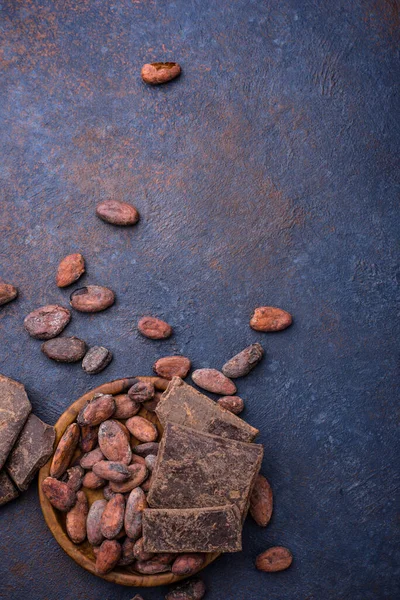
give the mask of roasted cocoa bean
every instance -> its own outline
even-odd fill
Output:
[[[262,346],[258,343],[254,343],[237,354],[224,364],[222,371],[225,376],[231,378],[238,378],[247,375],[262,359],[264,352]]]
[[[142,381],[138,381],[129,389],[128,394],[129,398],[130,398],[136,402],[141,403],[150,400],[154,397],[155,391],[154,385],[150,382]]]
[[[115,411],[115,402],[113,396],[100,394],[97,395],[91,400],[87,402],[78,415],[77,421],[80,426],[84,426],[88,425],[92,427],[98,425],[109,418]]]
[[[81,435],[79,445],[81,449],[84,453],[88,453],[96,447],[98,439],[98,426],[94,427],[88,426],[81,426]]]
[[[134,564],[134,570],[141,574],[146,575],[152,575],[171,571],[171,567],[169,564],[165,564],[156,560],[157,559],[153,559],[148,561],[136,561]]]
[[[137,414],[141,408],[141,404],[137,401],[133,400],[126,394],[121,394],[114,396],[115,406],[116,404],[116,409],[113,415],[115,419],[127,419]]]
[[[138,464],[145,465],[145,458],[141,456],[134,454],[132,456],[131,464]]]
[[[190,370],[191,366],[191,361],[187,358],[183,356],[167,356],[159,359],[154,363],[153,368],[154,372],[161,377],[170,380],[175,376],[181,377],[183,379],[187,376]]]
[[[221,407],[237,415],[243,411],[244,407],[244,403],[241,397],[235,396],[225,396],[218,399],[217,402]]]
[[[79,427],[77,423],[73,423],[67,427],[59,442],[53,457],[50,469],[50,476],[56,478],[61,477],[70,464],[73,455],[79,441],[80,431]]]
[[[145,495],[141,488],[137,487],[131,491],[126,504],[124,523],[125,530],[129,538],[136,540],[141,537],[142,531],[142,513],[145,508],[147,508],[147,503]]]
[[[47,340],[58,336],[68,324],[71,318],[71,314],[69,310],[58,305],[48,305],[37,309],[28,314],[24,321],[24,326],[29,335],[37,339]]]
[[[149,491],[150,490],[152,477],[150,476],[141,484],[140,484],[143,491],[147,494]]]
[[[41,347],[42,352],[49,358],[57,362],[70,363],[76,362],[82,359],[86,352],[87,346],[84,341],[76,337],[57,337],[43,343]]]
[[[94,490],[105,486],[107,482],[104,478],[102,478],[92,471],[88,471],[84,476],[82,482],[83,487]]]
[[[287,569],[291,565],[293,558],[291,552],[287,548],[278,546],[270,548],[256,557],[256,568],[261,571],[268,572],[278,572]]]
[[[131,462],[132,452],[129,440],[129,434],[123,424],[115,420],[107,420],[100,425],[98,438],[100,447],[105,457],[110,461],[121,462],[127,465]]]
[[[121,494],[116,494],[108,503],[102,514],[101,521],[101,531],[103,536],[107,539],[113,539],[117,537],[123,527],[125,507],[125,497]]]
[[[56,285],[61,288],[68,286],[77,281],[85,271],[85,263],[82,255],[78,253],[74,253],[76,254],[71,254],[62,259],[58,267],[56,278]]]
[[[52,477],[46,477],[42,483],[42,490],[45,496],[54,507],[62,512],[68,512],[76,502],[76,494],[67,484]]]
[[[133,550],[133,555],[136,560],[141,561],[147,561],[153,558],[155,554],[147,552],[146,552],[143,547],[144,540],[142,536],[134,543]]]
[[[250,321],[250,327],[256,331],[267,332],[271,332],[283,330],[290,326],[292,322],[292,316],[287,312],[279,308],[266,306],[256,308],[254,311]]]
[[[96,463],[93,467],[93,472],[100,477],[108,481],[115,482],[123,482],[127,480],[130,476],[130,472],[126,464],[119,462],[109,461],[103,460]]]
[[[105,540],[101,545],[97,554],[96,561],[96,566],[95,566],[97,573],[104,575],[112,570],[117,564],[120,559],[122,551],[121,546],[119,542],[115,540]]]
[[[104,460],[104,456],[99,446],[93,450],[83,455],[80,460],[80,466],[87,470],[92,469],[95,464],[103,460]]]
[[[87,535],[88,541],[91,545],[95,546],[99,546],[102,542],[104,538],[101,531],[101,518],[107,504],[106,500],[101,499],[94,501],[89,510],[86,526],[87,530]]]
[[[263,527],[267,526],[271,518],[273,510],[273,494],[272,489],[267,479],[259,473],[256,478],[250,499],[250,514],[258,525]]]
[[[172,327],[167,323],[155,317],[147,316],[141,318],[138,323],[138,329],[141,334],[146,337],[150,339],[156,340],[165,339],[169,338],[172,334]]]
[[[115,298],[114,292],[110,289],[102,286],[90,285],[79,289],[78,289],[73,292],[70,297],[70,303],[73,308],[78,311],[88,313],[93,313],[105,310],[106,309],[114,304]]]
[[[149,471],[151,472],[154,470],[157,460],[157,456],[155,455],[148,455],[145,459],[145,464]]]
[[[179,584],[171,591],[166,595],[165,600],[202,600],[206,592],[204,582],[197,577]]]
[[[235,384],[222,373],[215,369],[204,368],[196,370],[192,373],[192,379],[196,385],[210,392],[227,396],[235,395],[236,389]]]
[[[84,470],[79,464],[67,469],[65,476],[67,485],[76,493],[82,487],[82,483],[84,475]]]
[[[129,226],[134,225],[138,222],[140,217],[139,213],[135,207],[129,203],[116,200],[106,200],[97,205],[96,210],[96,215],[104,221],[110,224],[122,226]]]
[[[158,433],[157,429],[154,424],[142,417],[138,416],[134,416],[126,421],[126,427],[135,438],[142,442],[154,442],[158,437]]]
[[[144,443],[136,445],[133,449],[134,454],[136,454],[144,458],[150,454],[158,455],[159,443],[157,442],[150,442],[148,443]]]
[[[197,553],[187,553],[178,556],[174,561],[171,568],[172,572],[176,575],[183,576],[190,576],[194,574],[201,569],[204,563],[206,558],[205,554]]]
[[[75,505],[66,515],[66,531],[71,540],[76,544],[82,543],[86,537],[86,523],[89,507],[87,497],[83,491],[78,491],[76,496],[77,498]]]
[[[101,346],[94,346],[88,350],[82,361],[82,367],[85,372],[92,375],[97,374],[104,370],[108,366],[111,361],[113,357],[112,353],[106,348]]]
[[[128,469],[130,473],[130,477],[125,481],[121,483],[115,482],[111,482],[110,485],[111,489],[115,492],[122,493],[127,493],[141,485],[144,482],[148,475],[148,471],[145,465],[135,464],[135,463],[128,466]]]
[[[122,552],[121,557],[118,563],[119,566],[126,566],[131,564],[135,561],[134,550],[135,542],[129,538],[126,538],[122,544]]]
[[[155,413],[157,406],[161,399],[162,393],[163,392],[158,392],[156,391],[152,400],[147,401],[142,404],[142,405],[147,411]]]
[[[12,285],[4,283],[0,283],[0,306],[1,306],[15,299],[18,295],[18,289]]]
[[[181,72],[181,68],[179,64],[175,62],[156,62],[143,65],[141,72],[141,76],[144,82],[148,84],[155,85],[166,83],[179,76]]]

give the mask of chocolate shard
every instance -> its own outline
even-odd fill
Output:
[[[259,431],[232,413],[222,408],[214,401],[183,381],[178,377],[174,377],[163,394],[156,408],[157,415],[162,425],[171,422],[193,428],[199,431],[237,440],[244,442],[252,442],[257,435]]]
[[[16,485],[22,491],[26,490],[34,477],[39,468],[45,464],[52,454],[55,438],[55,431],[53,427],[43,422],[36,415],[31,414],[28,418],[22,431],[13,449],[10,454],[6,463],[6,469]]]
[[[20,383],[0,374],[0,469],[2,468],[9,454],[31,411],[31,404],[26,393],[24,386]]]
[[[11,480],[7,474],[5,470],[0,471],[0,506],[16,498],[19,494],[18,490],[16,489]]]
[[[244,520],[249,506],[251,490],[260,468],[263,455],[263,447],[258,444],[251,444],[207,434],[179,425],[167,423],[160,444],[157,463],[152,475],[152,482],[147,500],[151,508],[200,508],[236,504]]]
[[[146,509],[143,513],[143,538],[145,551],[154,553],[165,552],[179,553],[184,552],[236,552],[242,550],[241,535],[242,526],[240,512],[236,506],[232,505],[228,506],[186,509]]]

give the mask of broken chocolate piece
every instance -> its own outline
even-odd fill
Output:
[[[167,423],[160,444],[157,463],[152,476],[152,483],[148,496],[149,507],[158,508],[197,508],[217,506],[224,506],[229,503],[237,505],[244,519],[248,511],[250,494],[256,477],[259,471],[263,455],[263,446],[256,444],[251,444],[207,434],[179,425]]]
[[[215,402],[175,376],[162,396],[156,409],[156,413],[163,427],[168,422],[184,425],[200,431],[244,442],[252,442],[259,431],[235,415],[223,409]]]
[[[16,498],[19,494],[18,490],[16,489],[11,480],[7,474],[5,470],[0,471],[0,506]]]
[[[234,552],[242,550],[241,537],[242,524],[240,512],[236,506],[232,505],[227,506],[189,509],[146,509],[143,513],[143,528],[144,550],[148,552],[171,552],[175,553],[188,552]]]
[[[6,467],[8,473],[21,491],[26,490],[34,477],[39,468],[45,464],[52,454],[55,437],[55,432],[53,427],[43,422],[35,415],[31,413],[16,443],[7,460]]]
[[[24,386],[20,383],[0,374],[0,469],[2,468],[31,411],[31,404],[26,393]]]

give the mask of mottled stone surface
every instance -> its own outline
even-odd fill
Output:
[[[24,386],[20,383],[0,374],[0,469],[2,468],[31,410],[31,404],[26,393]]]
[[[53,449],[55,437],[55,431],[53,427],[43,422],[36,415],[31,414],[26,422],[24,427],[11,452],[6,463],[6,470],[20,490],[26,490],[39,468],[43,466],[51,456]]]

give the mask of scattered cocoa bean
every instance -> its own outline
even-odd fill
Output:
[[[287,569],[291,565],[293,558],[291,552],[287,548],[278,546],[276,547],[272,547],[256,557],[256,568],[261,571],[268,572],[278,572]]]
[[[69,465],[79,440],[80,432],[79,426],[75,423],[73,423],[67,427],[59,442],[53,457],[50,469],[50,477],[59,478],[65,472]]]
[[[135,225],[140,219],[139,213],[135,207],[129,203],[111,199],[104,201],[97,205],[96,210],[96,215],[101,219],[110,224],[122,226],[128,226]]]
[[[141,404],[129,398],[128,394],[119,394],[114,397],[116,408],[114,415],[113,415],[115,419],[126,419],[131,417],[137,414],[141,408]]]
[[[119,566],[126,566],[131,564],[135,561],[134,550],[135,542],[127,537],[122,544],[122,552],[121,557],[118,563]]]
[[[153,85],[163,84],[179,76],[181,72],[181,68],[179,64],[175,62],[155,62],[143,65],[141,72],[141,77],[145,83]]]
[[[167,323],[155,317],[147,316],[140,319],[138,323],[138,329],[141,334],[146,337],[150,339],[156,340],[165,339],[169,338],[172,334],[172,327]]]
[[[123,482],[127,480],[130,476],[130,472],[128,469],[127,465],[121,462],[118,462],[103,460],[96,463],[93,467],[93,472],[100,477],[108,481],[115,482]]]
[[[144,540],[142,536],[134,543],[133,550],[133,555],[136,560],[141,561],[146,561],[151,559],[155,556],[154,555],[153,553],[146,552],[143,547]]]
[[[292,316],[287,312],[281,309],[273,307],[266,306],[256,308],[254,311],[250,321],[250,327],[257,331],[266,332],[270,332],[283,330],[292,324]]]
[[[125,497],[121,494],[116,494],[108,503],[102,514],[101,521],[101,531],[103,536],[107,539],[114,539],[120,532],[123,526],[124,521],[125,503]]]
[[[1,306],[15,299],[18,295],[18,289],[12,285],[4,283],[0,283],[0,306]]]
[[[24,321],[24,326],[29,335],[37,339],[47,340],[58,336],[68,324],[71,318],[71,314],[69,310],[58,305],[48,305],[37,309],[28,314]]]
[[[41,347],[42,352],[49,358],[57,362],[72,363],[81,360],[86,353],[87,347],[86,343],[82,340],[76,337],[57,337],[43,343]]]
[[[264,352],[262,346],[258,343],[254,343],[237,354],[224,364],[222,371],[225,376],[231,378],[238,378],[247,375],[262,359]]]
[[[108,366],[111,361],[113,357],[112,353],[106,348],[101,346],[94,346],[88,350],[82,361],[82,367],[85,372],[92,375],[97,374],[104,370]]]
[[[129,441],[129,434],[123,424],[115,420],[107,420],[100,425],[98,438],[100,447],[105,457],[110,461],[121,462],[127,465],[131,462],[132,452]]]
[[[133,449],[133,452],[138,455],[144,458],[150,454],[158,455],[159,443],[157,442],[150,442],[148,443],[144,443],[136,445]]]
[[[241,397],[235,396],[225,396],[218,399],[217,402],[221,407],[237,415],[243,411],[244,407],[244,403]]]
[[[154,442],[158,437],[158,433],[157,429],[154,424],[150,422],[144,418],[139,416],[134,416],[126,421],[126,426],[127,428],[135,438],[142,442]]]
[[[104,575],[112,570],[117,564],[120,559],[122,551],[121,546],[119,542],[115,540],[105,540],[101,545],[98,552],[96,559],[96,566],[95,566],[97,573]]]
[[[250,499],[250,514],[258,525],[263,527],[267,526],[271,518],[273,510],[273,494],[272,489],[267,479],[259,473],[256,478]]]
[[[102,478],[92,471],[88,471],[84,476],[82,482],[83,487],[94,490],[94,489],[98,489],[105,486],[107,482],[106,480]]]
[[[80,426],[88,425],[92,427],[105,421],[115,412],[115,402],[113,396],[106,394],[108,395],[98,394],[91,400],[87,402],[78,415],[77,421]]]
[[[217,394],[221,394],[227,396],[234,395],[236,391],[236,387],[234,383],[219,371],[215,369],[204,368],[196,370],[192,373],[192,380],[200,387],[206,390]]]
[[[66,531],[71,540],[76,544],[82,543],[86,537],[86,522],[89,509],[87,497],[83,491],[78,491],[76,495],[77,500],[73,508],[66,514]]]
[[[93,313],[105,310],[106,309],[114,304],[115,298],[114,292],[110,289],[102,286],[90,285],[79,289],[78,289],[73,292],[70,297],[70,303],[73,308],[78,311],[88,313]]]
[[[65,476],[66,476],[66,482],[69,487],[76,493],[82,487],[82,483],[84,475],[84,470],[79,464],[67,469]]]
[[[62,259],[58,267],[56,278],[56,285],[61,288],[68,286],[77,281],[85,271],[85,263],[82,255],[78,253],[74,253],[76,254],[71,254]]]
[[[84,453],[87,453],[94,449],[97,444],[98,438],[98,426],[94,427],[88,426],[81,426],[81,435],[79,445],[81,449]]]
[[[194,574],[201,569],[204,563],[206,558],[205,554],[197,553],[186,553],[178,556],[174,561],[172,565],[172,573],[176,575],[183,576],[190,576]]]
[[[202,580],[197,577],[179,584],[171,591],[166,595],[165,600],[202,600],[206,592],[205,586]]]
[[[147,508],[147,503],[145,495],[141,488],[137,487],[131,491],[126,504],[124,523],[126,533],[129,538],[136,540],[141,537],[142,531],[142,513],[145,508]]]
[[[165,564],[156,560],[157,559],[153,559],[148,561],[136,561],[134,564],[134,570],[141,574],[146,575],[152,575],[171,571],[171,567],[169,564]]]
[[[183,356],[167,356],[159,359],[154,363],[153,368],[154,372],[161,377],[170,380],[175,376],[181,377],[183,379],[187,376],[191,367],[191,361],[187,358]]]
[[[126,481],[121,483],[115,482],[111,482],[110,485],[111,489],[115,492],[122,493],[127,493],[141,485],[148,476],[147,466],[133,463],[127,467],[130,473],[130,477]]]
[[[103,460],[104,460],[104,456],[99,446],[93,450],[83,455],[80,460],[80,466],[87,470],[92,469],[95,464]]]
[[[142,381],[137,381],[128,391],[128,397],[136,402],[141,403],[150,400],[154,397],[155,391],[154,385],[150,382]]]
[[[148,455],[145,459],[145,464],[149,471],[151,472],[154,470],[157,460],[157,456],[155,455]]]
[[[101,499],[94,501],[90,508],[88,513],[86,525],[88,542],[93,546],[98,546],[103,542],[104,538],[101,531],[101,518],[107,504],[106,500]]]
[[[42,483],[42,490],[45,496],[54,507],[62,512],[68,512],[76,502],[76,493],[64,482],[62,482],[52,477],[46,477]]]

